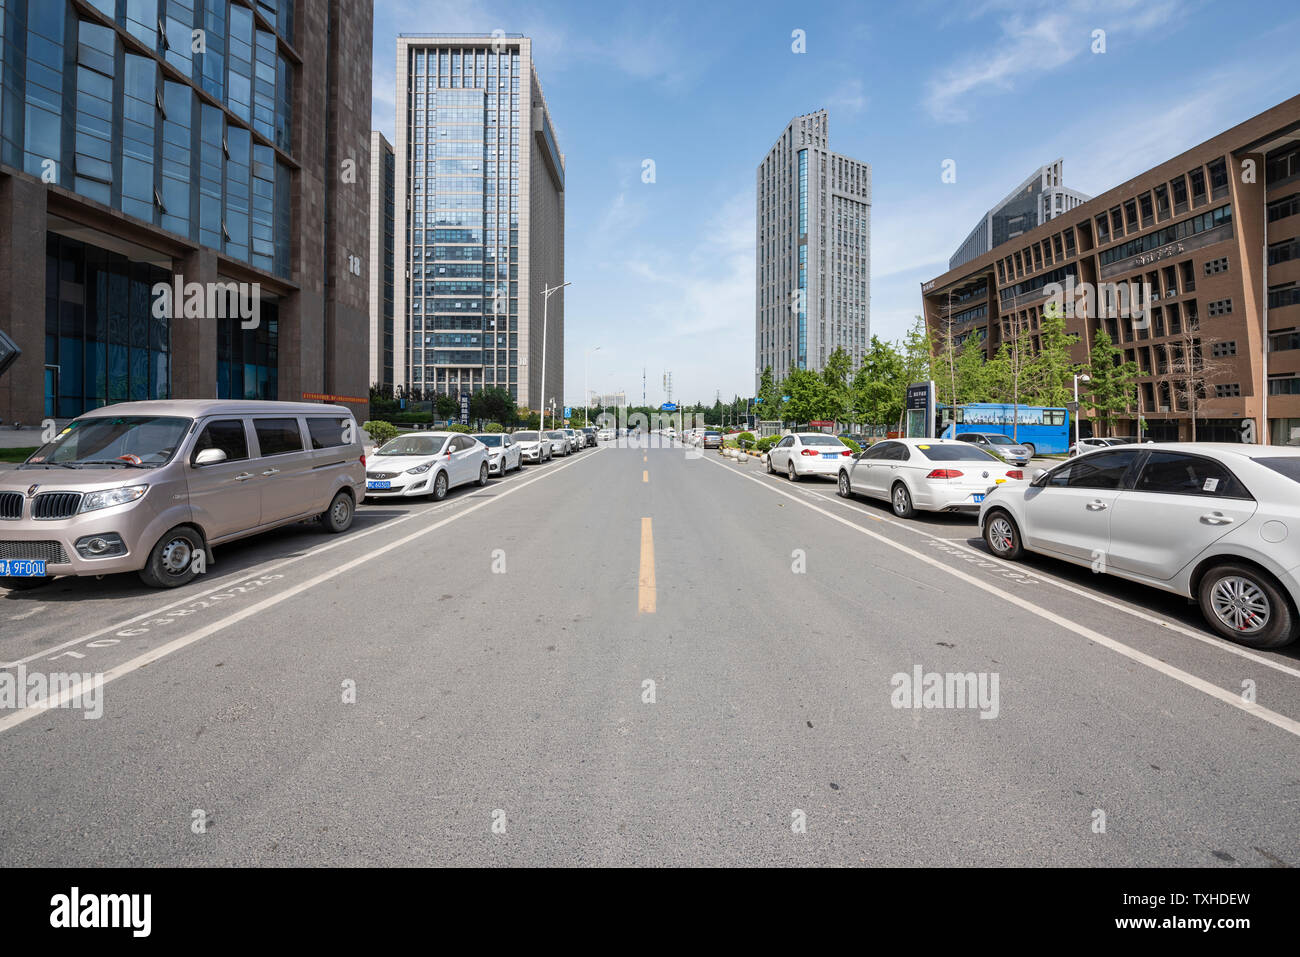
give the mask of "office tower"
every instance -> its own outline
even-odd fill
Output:
[[[380,131],[371,131],[370,229],[370,353],[369,382],[385,392],[394,389],[394,288],[395,266],[395,157],[393,148]]]

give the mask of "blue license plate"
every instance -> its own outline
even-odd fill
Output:
[[[386,490],[391,488],[391,481],[367,481],[367,488],[373,490]]]
[[[841,456],[837,453],[822,453],[820,458],[827,459],[836,459]]]
[[[984,502],[985,494],[973,494],[973,501],[978,504]]]
[[[45,560],[0,560],[0,577],[44,577],[47,573]]]

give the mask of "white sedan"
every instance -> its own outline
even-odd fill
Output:
[[[481,486],[488,484],[490,470],[487,448],[472,436],[458,433],[430,432],[398,436],[382,446],[368,459],[366,475],[366,498],[429,496],[438,501],[442,500],[451,488],[474,482]]]
[[[785,437],[771,448],[767,455],[767,469],[769,473],[781,472],[794,482],[808,475],[835,478],[842,464],[852,455],[851,451],[839,438],[823,433],[794,433]]]
[[[896,516],[912,518],[917,510],[976,513],[990,489],[1024,479],[1024,473],[1001,459],[968,442],[948,439],[911,438],[878,442],[840,466],[838,472],[838,493],[845,498],[858,494],[889,501]]]
[[[1197,600],[1207,622],[1223,637],[1254,648],[1279,648],[1300,636],[1300,448],[1237,444],[1171,443],[1121,446],[1082,454],[1048,471],[1038,472],[1030,483],[996,490],[984,500],[979,524],[988,548],[998,557],[1015,560],[1030,550]]]
[[[472,436],[487,448],[490,473],[503,476],[510,471],[522,468],[522,448],[510,435],[502,433],[482,433]]]

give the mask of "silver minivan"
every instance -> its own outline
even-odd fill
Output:
[[[31,588],[59,575],[87,576],[134,571],[151,587],[174,587],[185,584],[203,569],[215,546],[300,520],[315,519],[328,533],[346,532],[365,489],[365,465],[361,432],[346,407],[308,403],[225,400],[159,400],[115,404],[82,415],[15,469],[0,471],[0,588]]]

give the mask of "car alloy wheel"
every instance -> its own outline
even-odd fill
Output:
[[[482,487],[487,485],[489,480],[489,469],[487,463],[485,462],[481,464],[478,481],[478,485]]]
[[[448,490],[448,484],[447,473],[440,471],[435,479],[433,489],[433,500],[440,501],[446,497]]]
[[[987,535],[990,548],[1000,556],[1006,555],[1014,548],[1014,531],[1011,526],[1009,520],[999,514],[989,523]]]
[[[790,481],[798,481],[798,475],[796,471],[793,459],[790,459],[787,464],[787,475]]]
[[[847,472],[842,470],[839,474],[838,483],[838,493],[841,497],[850,498],[852,494],[850,480]]]
[[[1267,594],[1253,581],[1243,576],[1231,575],[1218,579],[1211,591],[1211,606],[1218,620],[1229,629],[1240,635],[1250,636],[1265,630],[1272,618],[1272,605]]]
[[[913,516],[914,512],[910,494],[905,486],[900,482],[894,486],[892,494],[892,504],[894,513],[900,518],[909,518]]]

